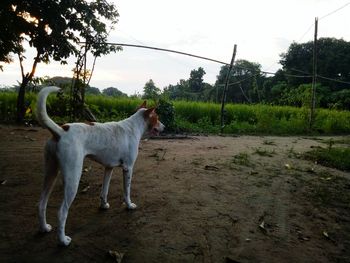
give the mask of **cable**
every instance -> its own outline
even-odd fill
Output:
[[[344,5],[325,15],[318,19],[320,20],[325,18],[331,15],[332,15],[337,12],[349,5],[350,5],[350,2],[349,2]]]
[[[323,75],[315,75],[319,78],[320,78],[332,81],[341,83],[350,85],[350,82],[348,82],[340,80],[330,78],[322,76]]]
[[[189,56],[197,58],[214,62],[221,64],[227,65],[231,65],[229,63],[223,62],[218,60],[205,57],[188,53],[174,50],[161,48],[148,46],[143,45],[139,45],[122,43],[107,43],[105,44],[112,45],[123,46],[130,47],[143,48],[147,49],[151,49],[159,51],[163,51],[173,53]],[[79,42],[82,43],[84,42]]]
[[[311,24],[307,30],[298,40],[298,41],[295,42],[300,42],[311,29],[313,28],[314,24]]]
[[[206,60],[225,65],[230,65],[229,63],[223,62],[218,60],[192,54],[184,52],[168,49],[154,47],[142,45],[129,44],[123,43],[107,43],[105,44],[112,45],[123,46],[140,48],[151,49],[159,51],[169,52],[193,57]],[[296,75],[292,74],[284,73],[283,74],[288,77],[303,78],[310,78],[313,76],[309,73],[295,69],[291,69],[295,70],[309,75]],[[276,75],[277,72],[260,71],[262,70],[257,71],[247,68],[240,66],[235,65],[236,68],[244,69],[249,71],[252,72],[259,72],[256,74],[261,74],[261,73],[269,75]],[[346,84],[350,84],[350,82],[347,82],[322,76],[317,74],[317,78],[318,77],[329,80]],[[81,44],[85,44],[85,42],[78,42]],[[228,85],[233,85],[238,83],[232,83]]]

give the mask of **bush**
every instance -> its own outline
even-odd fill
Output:
[[[176,130],[175,119],[175,111],[174,107],[172,103],[164,99],[160,99],[158,103],[158,106],[156,110],[159,116],[160,120],[165,126],[165,130],[168,131],[174,131]]]

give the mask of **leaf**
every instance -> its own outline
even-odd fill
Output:
[[[109,250],[109,255],[115,259],[117,261],[115,262],[121,263],[124,256],[124,253],[119,252],[114,250]]]
[[[323,232],[323,236],[327,238],[327,239],[331,239],[330,238],[328,234],[328,232],[324,231]]]
[[[205,170],[217,171],[220,169],[218,167],[209,165],[205,165]]]
[[[85,193],[89,190],[90,186],[87,186],[80,192]]]
[[[265,227],[265,223],[263,220],[259,226],[259,228],[265,235],[267,232],[267,231]]]
[[[290,164],[285,164],[285,168],[289,170],[293,168],[291,166]]]
[[[260,228],[266,230],[265,228],[265,224],[263,220],[262,222],[259,226]]]
[[[1,183],[1,185],[5,185],[7,182],[7,180],[2,180]]]

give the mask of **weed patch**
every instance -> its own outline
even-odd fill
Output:
[[[233,158],[232,162],[235,164],[236,164],[249,167],[253,166],[253,164],[251,162],[249,155],[246,153],[240,153],[236,155]]]
[[[271,157],[276,154],[275,151],[276,150],[269,150],[258,147],[259,148],[255,148],[254,154],[261,155],[259,156]]]
[[[337,169],[346,171],[350,171],[350,148],[334,147],[330,147],[326,148],[316,148],[311,151],[305,153],[303,156],[306,159],[314,161],[325,166],[332,167]]]

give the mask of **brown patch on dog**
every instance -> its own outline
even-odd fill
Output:
[[[85,121],[84,123],[87,125],[92,126],[96,125],[95,124],[94,122]]]
[[[151,109],[147,109],[144,113],[144,118],[149,120],[149,129],[152,129],[157,126],[157,125],[159,121],[157,113],[155,112],[155,108],[149,108]]]
[[[154,113],[150,115],[150,125],[152,128],[156,126],[158,123],[158,116],[154,111]]]
[[[65,124],[60,127],[65,131],[68,131],[70,127],[69,125]]]

